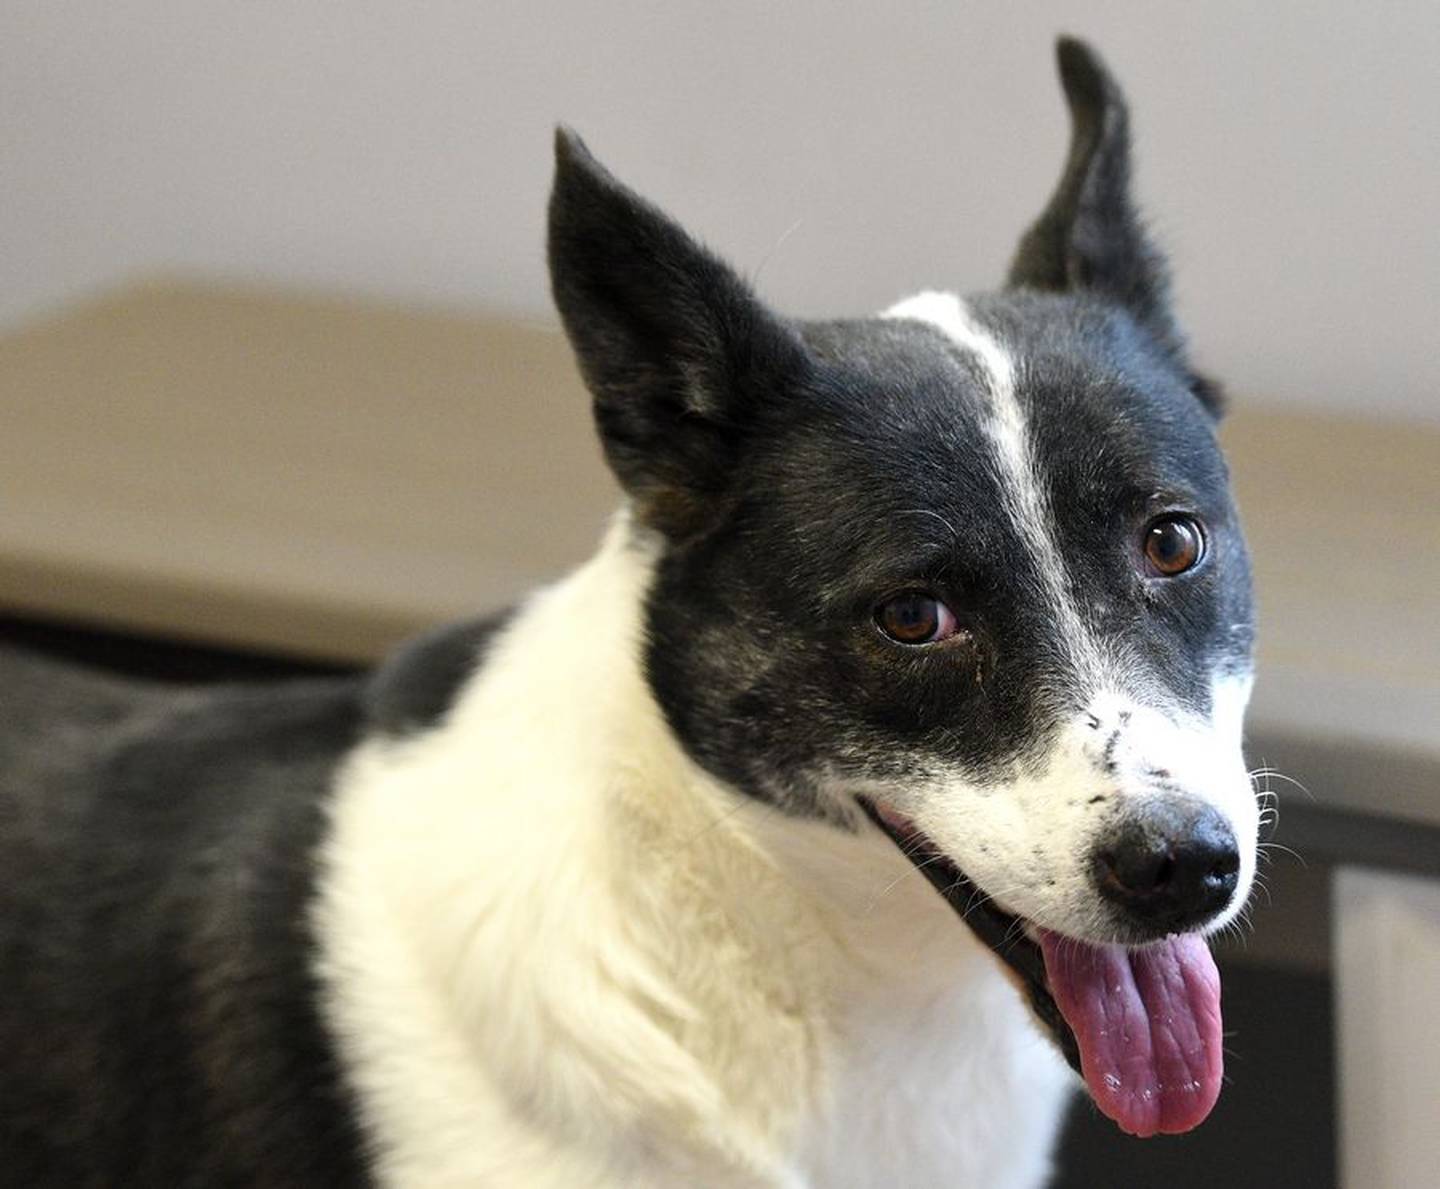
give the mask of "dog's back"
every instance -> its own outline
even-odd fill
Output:
[[[336,762],[362,729],[361,685],[341,680],[181,691],[114,680],[15,651],[0,650],[0,1054],[0,1118],[5,1124],[0,1179],[4,1184],[234,1184],[259,1182],[316,1185],[361,1182],[355,1129],[315,1012],[304,905],[314,876],[310,858],[323,826],[323,796]]]

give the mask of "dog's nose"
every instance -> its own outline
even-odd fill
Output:
[[[1191,799],[1169,798],[1156,801],[1129,817],[1095,852],[1094,874],[1102,896],[1120,906],[1139,925],[1168,932],[1181,931],[1201,925],[1228,905],[1236,890],[1240,860],[1234,833],[1224,818],[1212,807]]]

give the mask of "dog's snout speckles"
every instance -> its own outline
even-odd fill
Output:
[[[1121,728],[1116,728],[1109,734],[1098,762],[1100,768],[1108,775],[1114,775],[1117,770],[1116,754],[1121,741]]]

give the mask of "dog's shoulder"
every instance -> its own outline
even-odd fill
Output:
[[[390,736],[409,735],[437,725],[455,701],[459,693],[482,663],[488,644],[514,615],[509,609],[484,617],[443,625],[403,643],[390,654],[368,680],[362,699],[368,728],[373,733]]]

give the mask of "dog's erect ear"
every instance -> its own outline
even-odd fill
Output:
[[[1174,331],[1168,304],[1168,271],[1164,260],[1147,237],[1130,194],[1131,161],[1128,110],[1121,90],[1098,56],[1084,42],[1062,37],[1057,44],[1058,66],[1071,117],[1071,141],[1066,166],[1047,207],[1021,240],[1009,277],[1011,285],[1057,291],[1094,290],[1123,304],[1148,327],[1168,337]]]
[[[556,133],[556,173],[549,209],[549,263],[553,293],[584,378],[593,395],[596,420],[609,463],[646,521],[675,537],[701,530],[727,483],[755,407],[804,366],[805,352],[793,330],[768,310],[736,274],[655,207],[622,185],[594,158],[577,135],[562,127]]]
[[[1148,236],[1130,193],[1131,159],[1128,110],[1122,91],[1097,54],[1086,44],[1070,37],[1057,42],[1057,59],[1072,126],[1069,154],[1063,173],[1046,209],[1022,238],[1008,277],[1012,286],[1064,292],[1090,290],[1122,305],[1184,363],[1184,342],[1170,309],[1168,264]],[[1199,398],[1215,413],[1219,412],[1219,391],[1213,383],[1197,378],[1194,387]]]

